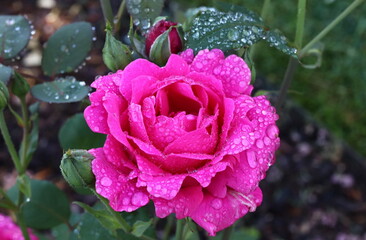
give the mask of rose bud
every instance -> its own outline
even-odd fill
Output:
[[[106,31],[106,39],[105,44],[103,50],[103,60],[106,65],[110,70],[115,72],[116,71],[120,69],[122,69],[132,61],[132,54],[130,50],[127,45],[124,44],[115,38],[112,33],[112,29],[109,24],[108,26],[107,24]]]
[[[182,39],[178,31],[177,27],[177,23],[161,20],[154,25],[149,31],[146,38],[145,48],[145,52],[148,57],[152,60],[156,59],[163,64],[165,64],[168,58],[171,53],[177,53],[181,51],[183,46]]]
[[[9,97],[9,93],[7,87],[4,82],[0,81],[0,111],[1,111],[7,106]]]
[[[95,158],[88,151],[84,150],[68,150],[63,156],[61,161],[60,168],[63,176],[70,186],[80,193],[85,193],[83,194],[89,193],[86,188],[92,187],[95,183],[95,178],[92,172],[91,167],[91,161]]]
[[[12,89],[11,87],[13,94],[14,94],[19,97],[23,97],[29,92],[30,88],[30,87],[28,83],[23,77],[23,76],[15,71],[14,72],[13,78]]]

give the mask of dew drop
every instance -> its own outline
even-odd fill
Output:
[[[255,168],[257,166],[257,162],[255,152],[251,150],[247,150],[246,155],[247,155],[247,159],[248,163],[251,168]]]
[[[111,179],[107,177],[103,177],[101,180],[101,185],[106,186],[104,187],[108,187],[112,185],[112,180]]]
[[[211,206],[215,209],[218,210],[222,208],[222,200],[217,198],[215,200],[214,198],[211,202]]]
[[[233,29],[230,29],[227,35],[227,36],[230,41],[234,41],[238,40],[239,36],[239,32]]]

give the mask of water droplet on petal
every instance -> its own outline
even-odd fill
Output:
[[[106,186],[104,187],[108,187],[112,185],[112,180],[111,179],[107,177],[103,177],[101,180],[101,185]]]
[[[215,200],[214,198],[211,202],[211,206],[215,209],[218,210],[222,208],[222,200],[217,198]]]
[[[255,168],[257,165],[257,161],[256,157],[255,152],[251,150],[247,150],[246,155],[247,155],[247,159],[248,163],[251,168]]]

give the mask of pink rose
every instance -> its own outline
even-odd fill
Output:
[[[22,234],[21,229],[14,223],[10,217],[0,214],[0,239],[3,240],[24,240],[24,238]],[[31,240],[38,240],[38,237],[34,235],[30,229],[28,229],[28,232]]]
[[[89,150],[95,157],[92,163],[92,170],[96,177],[96,191],[110,201],[111,207],[117,211],[133,211],[147,204],[151,199],[154,203],[157,216],[163,218],[174,212],[178,219],[189,217],[212,235],[229,226],[248,212],[253,212],[262,200],[262,194],[258,185],[260,180],[264,178],[266,171],[274,161],[274,154],[279,145],[279,131],[275,123],[278,118],[274,108],[264,96],[251,97],[250,71],[246,63],[239,56],[231,55],[225,58],[222,51],[217,49],[200,51],[194,58],[193,51],[189,49],[179,55],[171,55],[165,67],[160,67],[144,59],[139,59],[132,62],[122,71],[99,78],[91,85],[98,90],[90,95],[91,105],[84,112],[87,123],[93,131],[107,134],[107,139],[103,148]]]

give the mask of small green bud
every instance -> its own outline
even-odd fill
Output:
[[[171,28],[170,30],[166,31],[158,37],[155,40],[151,47],[149,55],[149,59],[160,66],[161,66],[165,65],[167,61],[171,54],[169,44],[169,35]]]
[[[28,83],[23,77],[23,76],[15,71],[14,70],[12,86],[11,91],[12,89],[13,94],[19,97],[23,97],[29,92],[30,88],[29,84]]]
[[[95,182],[95,177],[92,171],[91,166],[91,162],[95,157],[86,150],[68,150],[63,156],[61,162],[60,168],[63,176],[70,186],[76,190],[77,192],[85,194],[89,193],[88,188],[94,186]]]
[[[0,111],[1,111],[8,105],[9,95],[8,89],[4,82],[0,81]]]
[[[106,32],[106,39],[105,44],[103,50],[103,60],[106,65],[110,70],[115,72],[116,71],[120,69],[124,69],[132,60],[132,54],[130,50],[127,45],[124,44],[115,38],[112,33],[110,26],[107,25]]]

